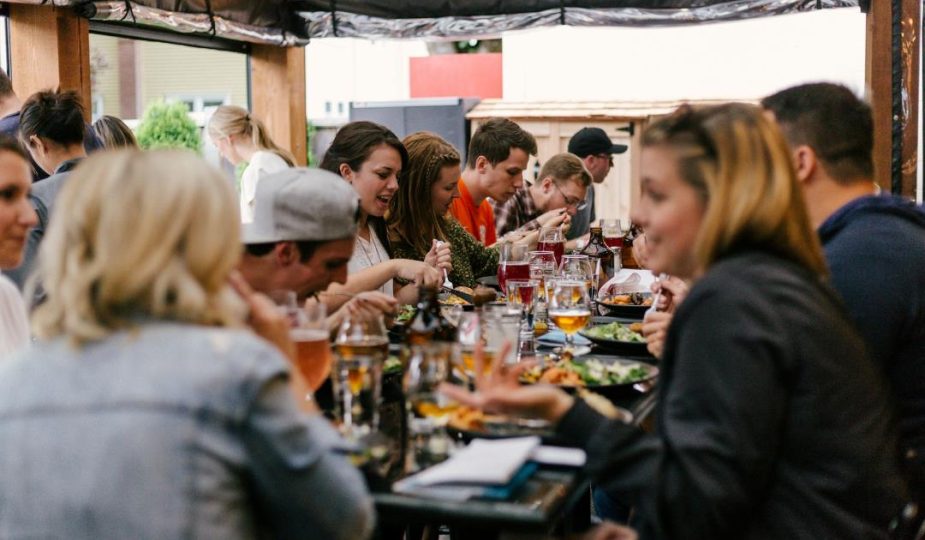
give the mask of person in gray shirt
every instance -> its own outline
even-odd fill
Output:
[[[305,397],[306,383],[287,361],[294,356],[287,322],[266,297],[252,292],[234,271],[240,255],[240,236],[236,197],[226,179],[188,151],[122,151],[88,157],[60,193],[58,210],[40,250],[37,276],[47,287],[45,301],[33,312],[33,326],[40,342],[0,366],[0,538],[276,538],[361,539],[370,536],[375,521],[373,505],[360,473],[337,452],[342,440]],[[342,203],[355,212],[356,200]],[[258,335],[244,326],[245,315]]]

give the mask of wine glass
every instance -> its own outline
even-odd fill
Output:
[[[565,240],[565,235],[559,227],[553,228],[545,228],[541,230],[538,237],[537,251],[549,251],[553,253],[557,265],[561,262],[564,254]]]
[[[573,335],[588,325],[591,317],[591,306],[585,281],[561,279],[555,281],[550,290],[549,299],[549,317],[565,335],[565,352],[574,353],[574,342]]]
[[[584,255],[565,255],[559,269],[559,276],[568,280],[573,280],[584,281],[589,292],[596,287],[596,282],[597,274],[594,266],[588,256]]]
[[[527,245],[516,243],[505,243],[500,246],[499,257],[499,262],[497,272],[498,283],[501,291],[506,291],[506,281],[509,279],[529,279],[529,263],[527,259]]]

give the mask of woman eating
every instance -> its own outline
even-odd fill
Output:
[[[251,293],[232,272],[241,254],[236,196],[225,178],[190,151],[119,151],[100,153],[83,162],[61,193],[60,203],[40,251],[38,277],[46,287],[46,300],[33,312],[33,327],[40,341],[12,361],[0,363],[0,503],[3,537],[99,538],[128,536],[146,538],[367,538],[373,527],[374,509],[361,475],[334,448],[341,443],[335,431],[305,398],[307,385],[289,363],[295,359],[288,323],[267,298]],[[246,316],[261,337],[245,328]]]
[[[348,264],[348,282],[343,285],[331,285],[324,300],[329,308],[338,307],[350,294],[377,289],[384,293],[395,296],[401,303],[407,304],[416,302],[417,294],[415,287],[402,287],[401,282],[422,284],[434,288],[443,280],[442,269],[451,270],[449,249],[433,247],[421,261],[392,257],[384,217],[399,186],[399,177],[407,166],[408,154],[400,140],[387,128],[371,122],[351,122],[339,130],[322,160],[321,168],[338,174],[353,186],[360,199],[359,229],[353,254]]]
[[[556,424],[557,432],[581,445],[588,452],[587,470],[605,492],[636,505],[636,525],[642,539],[732,538],[831,539],[886,538],[887,525],[902,506],[904,490],[897,468],[897,439],[883,379],[826,280],[827,271],[818,241],[810,226],[785,139],[758,108],[740,103],[695,109],[686,106],[651,125],[641,140],[642,197],[632,217],[646,232],[650,270],[692,280],[692,288],[672,320],[663,351],[655,433],[647,434],[632,426],[605,419],[581,401],[549,385],[519,386],[517,368],[505,373],[499,366],[472,394],[452,386],[445,391],[463,402],[489,411],[538,415]]]
[[[423,261],[437,241],[449,244],[451,254],[452,271],[448,275],[455,286],[476,287],[476,277],[495,274],[498,263],[498,249],[487,248],[477,241],[447,212],[452,201],[459,197],[458,184],[460,176],[460,155],[453,146],[437,135],[429,132],[418,132],[406,137],[403,142],[408,154],[408,164],[397,192],[392,199],[392,204],[387,218],[389,235],[396,256]]]

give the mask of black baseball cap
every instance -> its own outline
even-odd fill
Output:
[[[618,144],[613,144],[610,138],[603,129],[594,127],[586,127],[581,129],[572,136],[568,144],[568,152],[583,158],[589,155],[596,154],[618,154],[626,152],[629,146]]]

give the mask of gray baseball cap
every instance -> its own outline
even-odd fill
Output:
[[[325,241],[349,238],[356,234],[359,211],[358,197],[352,186],[341,177],[326,170],[311,168],[292,168],[261,177],[257,184],[253,222],[243,224],[243,244],[269,243],[283,241]]]

